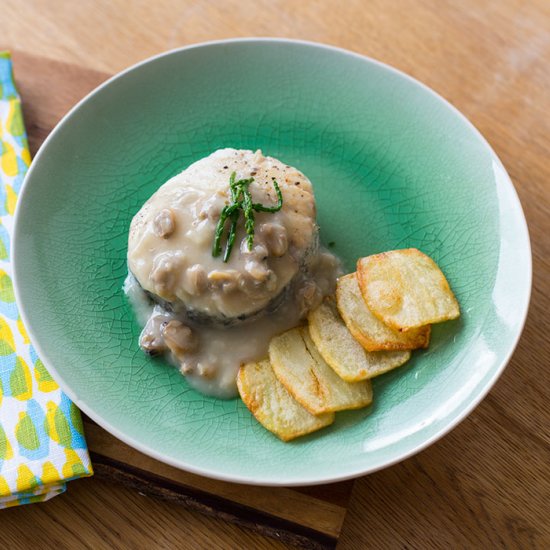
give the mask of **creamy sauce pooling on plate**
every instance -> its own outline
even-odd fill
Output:
[[[139,321],[144,327],[140,339],[141,348],[149,354],[165,354],[176,364],[192,386],[205,394],[228,398],[237,395],[236,374],[241,363],[265,357],[272,336],[297,325],[327,295],[333,293],[337,276],[341,274],[339,261],[331,254],[319,248],[312,183],[299,171],[257,151],[222,149],[195,163],[163,185],[144,205],[134,218],[130,228],[128,255],[129,275],[125,284],[125,291],[134,307]],[[283,199],[283,207],[277,212],[255,212],[253,247],[249,248],[242,216],[238,223],[234,248],[227,262],[212,253],[215,231],[222,209],[231,202],[229,183],[233,171],[237,179],[254,178],[248,188],[254,202],[273,207],[278,202],[273,180],[278,183]]]

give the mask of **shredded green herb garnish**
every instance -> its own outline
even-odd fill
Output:
[[[233,172],[230,177],[229,185],[230,189],[232,203],[225,206],[222,210],[216,227],[212,252],[212,256],[216,257],[220,255],[222,250],[221,243],[227,219],[231,221],[224,252],[223,261],[227,262],[231,253],[235,241],[238,222],[241,210],[243,211],[248,249],[252,249],[255,231],[255,217],[254,212],[263,212],[274,213],[278,211],[282,208],[283,202],[282,194],[275,178],[272,178],[274,188],[276,192],[278,201],[275,206],[266,206],[259,203],[253,203],[251,195],[248,189],[249,185],[254,181],[254,178],[243,179],[236,181],[236,172]]]

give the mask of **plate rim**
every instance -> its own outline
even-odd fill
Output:
[[[104,429],[123,442],[144,454],[166,464],[194,474],[222,481],[249,485],[289,487],[318,485],[343,481],[370,474],[401,462],[419,453],[446,435],[471,414],[499,379],[515,351],[524,329],[531,299],[533,274],[532,263],[532,252],[528,226],[521,202],[513,183],[502,162],[487,140],[468,118],[446,99],[427,85],[399,69],[370,57],[338,46],[300,39],[272,37],[244,37],[205,41],[167,50],[136,63],[110,77],[79,100],[57,123],[40,147],[29,167],[19,192],[13,223],[13,233],[11,241],[11,253],[12,279],[18,310],[33,346],[45,366],[62,390],[78,408]],[[519,225],[525,242],[528,259],[526,278],[528,285],[523,291],[525,295],[523,307],[518,316],[520,320],[517,332],[505,356],[477,395],[449,422],[429,438],[405,452],[381,464],[370,467],[357,468],[353,467],[341,475],[316,475],[298,480],[277,480],[265,477],[250,478],[242,475],[222,473],[210,468],[204,468],[166,456],[123,433],[96,413],[68,387],[38,341],[34,339],[27,308],[22,297],[18,274],[23,270],[17,259],[17,250],[20,245],[19,229],[23,201],[33,169],[60,127],[90,98],[114,81],[147,64],[168,56],[195,49],[229,44],[254,42],[299,45],[335,52],[368,62],[407,80],[441,102],[463,121],[486,148],[505,176],[503,180],[519,219]]]

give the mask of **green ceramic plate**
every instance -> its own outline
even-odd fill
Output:
[[[350,52],[311,43],[269,39],[247,39],[204,44],[169,52],[141,63],[106,82],[77,105],[53,131],[34,160],[23,187],[17,213],[14,244],[16,289],[22,315],[43,361],[76,404],[93,419],[123,441],[164,462],[206,476],[247,483],[271,485],[312,484],[358,476],[398,462],[434,442],[464,418],[486,394],[504,368],[519,338],[527,312],[531,283],[531,258],[527,227],[515,190],[504,168],[485,140],[459,112],[422,84],[385,65]],[[196,394],[172,367],[145,357],[138,348],[139,328],[121,290],[126,271],[127,230],[131,219],[143,202],[164,182],[196,160],[221,147],[260,149],[302,170],[314,182],[323,242],[332,242],[350,272],[358,257],[394,248],[417,247],[434,258],[447,275],[462,307],[462,319],[434,327],[430,350],[416,353],[408,365],[374,381],[374,405],[365,410],[338,414],[333,427],[291,443],[282,443],[258,425],[240,400],[222,401]]]

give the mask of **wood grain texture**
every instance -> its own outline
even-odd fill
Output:
[[[206,495],[215,495],[220,500],[239,505],[261,513],[317,531],[336,540],[339,535],[349,497],[350,484],[337,484],[312,488],[309,493],[302,493],[293,489],[274,487],[270,488],[250,486],[214,480],[179,470],[148,457],[121,442],[98,426],[92,423],[86,423],[86,436],[92,456],[100,454],[93,463],[110,464],[106,459],[127,465],[129,471],[140,470],[148,474],[149,479],[154,483],[155,479],[164,480],[170,484],[190,488],[194,493],[200,492]],[[336,498],[331,498],[331,492],[335,492]],[[343,502],[337,503],[340,495]]]
[[[121,485],[91,478],[72,483],[67,494],[37,506],[4,510],[0,519],[2,538],[2,547],[12,549],[66,550],[85,549],[95,550],[128,549],[172,549],[195,550],[199,548],[256,548],[260,550],[287,548],[285,544],[261,536],[224,521],[160,500],[144,496],[137,491],[125,488]]]
[[[193,42],[235,36],[258,35],[285,36],[321,41],[355,50],[396,66],[428,84],[457,106],[477,126],[498,153],[516,185],[529,225],[533,248],[534,276],[531,308],[524,335],[504,375],[477,410],[448,436],[411,460],[356,481],[339,548],[550,548],[550,406],[550,322],[550,204],[550,3],[546,0],[465,0],[459,3],[448,0],[338,1],[291,0],[203,2],[164,0],[155,3],[96,0],[69,4],[60,0],[0,1],[0,14],[10,24],[1,26],[0,46],[76,63],[100,71],[113,72],[156,52]],[[93,479],[71,482],[68,493],[48,503],[4,511],[0,516],[3,539],[10,548],[26,548],[45,534],[58,548],[243,548],[268,548],[284,546],[229,524],[145,497],[131,491]]]

